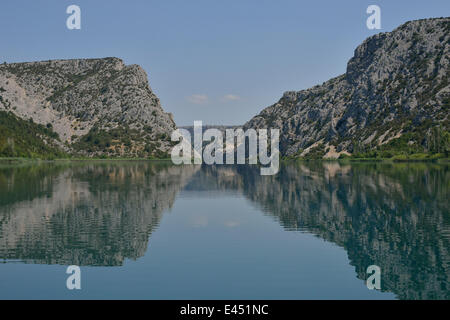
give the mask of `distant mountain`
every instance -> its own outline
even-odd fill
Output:
[[[59,60],[37,62],[4,64],[0,66],[0,109],[27,121],[31,118],[34,123],[39,124],[53,131],[60,142],[59,144],[65,152],[85,156],[123,156],[158,157],[165,156],[171,147],[170,134],[176,127],[171,114],[164,112],[157,97],[151,90],[146,73],[140,66],[134,65],[127,66],[118,58]],[[0,156],[3,149],[11,147],[11,143],[0,145]]]
[[[235,130],[243,127],[234,125],[233,126],[221,125],[202,125],[202,135],[206,130],[213,129],[217,129],[222,133],[225,138],[226,134],[226,130],[228,129],[232,129]],[[194,126],[181,126],[178,128],[187,130],[191,135],[192,139],[194,136]]]
[[[392,32],[379,34],[369,38],[356,49],[354,56],[348,63],[347,73],[307,90],[285,93],[277,103],[265,109],[246,124],[243,128],[279,128],[281,132],[280,151],[285,156],[297,156],[317,158],[335,158],[345,155],[357,155],[373,157],[387,157],[417,153],[439,153],[448,155],[450,151],[449,119],[450,95],[449,75],[450,71],[450,18],[438,18],[407,22]]]

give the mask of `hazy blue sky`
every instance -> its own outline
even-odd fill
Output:
[[[0,8],[0,61],[15,62],[55,59],[103,57],[112,56],[120,57],[128,64],[139,64],[147,71],[152,88],[160,98],[165,110],[173,113],[178,125],[192,125],[194,120],[201,120],[209,124],[242,124],[267,106],[277,101],[285,91],[305,89],[345,72],[347,62],[358,44],[375,33],[389,31],[409,20],[450,15],[450,0],[413,1],[409,0],[381,1],[349,0],[345,1],[253,0],[162,0],[155,1],[133,0],[126,1],[108,0],[38,0],[2,0]],[[68,30],[66,26],[66,7],[72,4],[80,5],[82,12],[82,30]],[[378,4],[382,11],[382,30],[368,30],[366,26],[366,10],[369,4]]]

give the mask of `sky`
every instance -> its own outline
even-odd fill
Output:
[[[424,18],[450,16],[450,1],[446,0],[375,0],[371,1],[359,0],[315,0],[311,1],[291,0],[102,0],[2,0],[0,8],[0,62],[19,62],[58,59],[120,57],[127,64],[139,64],[147,71],[152,89],[160,99],[165,111],[173,113],[177,126],[192,125],[195,120],[201,120],[204,124],[241,125],[268,106],[278,101],[285,91],[306,89],[345,72],[347,63],[356,48],[364,39],[377,33],[391,31],[406,21]],[[69,5],[78,5],[81,9],[81,30],[69,30],[66,26],[67,15],[66,10]],[[381,30],[369,30],[365,23],[369,16],[366,12],[368,5],[378,5],[381,9]]]

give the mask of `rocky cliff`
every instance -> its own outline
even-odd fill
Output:
[[[138,65],[126,65],[118,58],[61,60],[23,63],[0,64],[0,111],[9,111],[20,118],[28,120],[32,119],[34,123],[43,125],[57,133],[60,147],[71,153],[92,156],[161,156],[170,149],[170,134],[176,127],[171,114],[164,112],[157,97],[150,88],[146,72]]]
[[[388,151],[394,149],[409,153],[431,152],[444,153],[449,151],[449,123],[448,116],[450,104],[450,18],[437,18],[407,22],[392,32],[379,34],[369,38],[358,47],[348,64],[346,73],[310,89],[296,92],[286,92],[277,103],[265,109],[246,124],[244,128],[279,128],[281,132],[280,150],[284,156],[310,156],[335,158],[345,154]]]

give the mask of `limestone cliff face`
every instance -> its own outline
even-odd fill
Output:
[[[170,145],[169,138],[171,133],[176,127],[171,114],[164,112],[157,97],[150,88],[146,73],[140,66],[134,65],[127,66],[118,58],[59,60],[37,62],[4,64],[0,66],[0,87],[1,93],[0,110],[10,111],[20,117],[27,120],[31,118],[34,122],[52,127],[68,151],[89,155],[119,155],[146,156],[168,151]]]
[[[346,74],[342,75],[310,89],[296,92],[286,92],[277,103],[265,109],[246,124],[244,128],[279,128],[281,132],[281,153],[286,156],[301,155],[305,156],[313,152],[326,157],[337,157],[343,153],[352,153],[382,145],[403,137],[404,143],[415,148],[417,152],[430,148],[428,136],[432,134],[432,129],[438,127],[445,132],[449,131],[450,86],[449,82],[450,66],[450,18],[440,18],[408,22],[392,32],[378,34],[364,41],[355,51],[354,57],[349,61]]]

